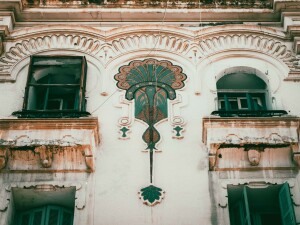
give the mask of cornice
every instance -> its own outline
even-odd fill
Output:
[[[152,8],[133,8],[124,6],[120,7],[109,6],[107,9],[102,6],[86,6],[82,5],[75,7],[69,6],[67,5],[54,8],[41,6],[37,8],[23,8],[21,0],[13,0],[7,1],[1,0],[0,11],[15,11],[16,22],[46,22],[50,21],[57,22],[67,21],[80,22],[86,21],[103,22],[115,22],[119,23],[124,21],[127,22],[131,21],[134,22],[144,22],[148,21],[153,22],[161,22],[165,18],[165,22],[169,22],[180,21],[184,22],[199,21],[199,13],[201,13],[201,21],[204,22],[216,21],[214,22],[233,21],[247,22],[251,21],[264,22],[279,22],[281,17],[281,12],[288,11],[297,11],[300,7],[299,1],[275,1],[273,9],[243,8],[234,8],[228,7],[224,8],[220,7],[212,8],[194,8],[192,9],[184,7],[172,8],[167,8],[167,13],[164,18],[164,13],[166,9],[162,7]]]
[[[63,129],[93,129],[98,130],[98,118],[94,117],[89,117],[91,118],[72,118],[66,119],[68,118],[60,119],[62,118],[57,119],[53,118],[49,119],[14,119],[0,119],[0,130],[35,130],[45,130],[58,129],[56,130]]]
[[[234,124],[239,127],[245,127],[245,126],[249,127],[249,125],[257,127],[258,126],[266,127],[270,126],[283,127],[289,126],[293,124],[299,127],[300,123],[300,117],[296,117],[290,116],[292,117],[253,117],[255,118],[247,117],[204,117],[203,120],[203,128],[210,128],[215,126],[212,124],[219,124],[217,127],[221,124],[225,125],[229,127],[233,124]]]

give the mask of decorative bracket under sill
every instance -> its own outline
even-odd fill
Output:
[[[66,148],[71,148],[75,150],[81,151],[88,171],[94,171],[94,159],[92,150],[90,145],[81,145],[69,146],[49,145],[40,145],[36,146],[21,146],[17,147],[13,146],[0,146],[0,171],[5,168],[9,159],[8,155],[8,151],[10,150],[12,151],[20,149],[26,149],[31,150],[39,156],[39,160],[42,167],[45,168],[51,168],[52,166],[54,154],[56,154],[60,151],[62,150],[62,151]]]
[[[7,164],[8,156],[7,151],[8,149],[6,147],[2,148],[4,147],[0,148],[0,170],[4,168],[5,168],[6,164]]]

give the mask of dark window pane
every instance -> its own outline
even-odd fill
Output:
[[[35,86],[30,86],[29,90],[28,101],[28,105],[27,109],[32,110],[70,110],[78,108],[79,96],[79,88],[77,87],[59,86],[61,87]]]
[[[80,78],[82,70],[82,58],[66,58],[48,57],[44,58],[44,57],[40,58],[34,57],[31,69],[31,76],[30,83],[34,84],[38,83],[39,84],[80,84]]]
[[[50,209],[49,216],[49,217],[48,223],[45,224],[49,225],[58,225],[59,214],[59,210],[57,209]]]
[[[30,83],[31,84],[79,84],[80,82],[81,68],[75,69],[77,68],[57,68],[56,70],[47,68],[45,72],[44,70],[43,73],[39,71],[35,70],[32,73],[32,77]]]
[[[281,218],[280,214],[261,214],[261,225],[282,225]]]
[[[235,100],[231,100],[229,101],[230,105],[230,109],[232,110],[236,110],[239,109],[238,104],[239,103]]]
[[[220,108],[221,110],[225,110],[225,101],[221,100],[223,101],[220,101]]]
[[[38,212],[34,212],[33,224],[31,225],[45,225],[43,224],[42,223],[42,215],[43,211],[36,211]]]
[[[240,99],[241,108],[244,109],[248,109],[248,106],[247,99]]]
[[[30,214],[29,213],[25,213],[27,214],[23,214],[21,217],[21,221],[20,219],[21,223],[18,225],[29,225],[30,218]]]

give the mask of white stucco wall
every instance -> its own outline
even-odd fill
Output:
[[[300,83],[283,80],[288,76],[288,67],[279,59],[270,54],[266,54],[246,48],[222,51],[200,58],[193,58],[184,53],[173,52],[161,47],[153,52],[152,45],[146,49],[147,43],[142,48],[124,52],[117,57],[111,58],[104,63],[101,59],[93,56],[88,52],[65,50],[63,47],[37,53],[42,54],[85,55],[88,61],[87,84],[87,111],[99,119],[101,144],[94,149],[95,155],[95,169],[93,173],[38,174],[26,175],[18,173],[8,174],[0,174],[0,183],[6,184],[28,182],[33,184],[37,182],[58,183],[68,182],[79,183],[86,187],[79,194],[85,196],[85,207],[81,209],[75,209],[75,218],[74,225],[118,225],[122,224],[139,225],[225,225],[229,224],[228,207],[223,208],[218,205],[226,200],[224,193],[219,190],[224,190],[223,183],[233,183],[246,182],[250,180],[259,181],[267,180],[283,182],[288,179],[295,183],[293,190],[296,194],[299,190],[299,177],[296,171],[265,171],[245,172],[239,171],[209,172],[208,161],[208,150],[202,140],[202,118],[215,110],[216,86],[216,76],[224,71],[233,67],[242,66],[253,68],[263,74],[269,71],[265,78],[268,82],[270,96],[276,98],[277,108],[287,110],[291,115],[300,116],[300,105],[298,99],[300,91]],[[147,147],[142,139],[142,135],[146,128],[145,124],[133,118],[133,104],[121,100],[126,91],[117,90],[116,83],[113,77],[121,66],[126,65],[132,60],[141,60],[147,58],[155,58],[161,60],[169,60],[175,65],[180,65],[188,78],[185,82],[185,87],[177,92],[182,98],[182,103],[175,105],[169,100],[169,110],[174,110],[174,115],[184,118],[184,130],[182,139],[173,139],[172,125],[167,119],[159,123],[157,127],[162,139],[157,146],[160,151],[154,154],[154,184],[161,188],[165,191],[165,197],[162,202],[153,207],[145,206],[138,197],[138,191],[149,184],[149,154],[143,151]],[[0,84],[0,114],[2,118],[11,116],[12,111],[22,110],[24,90],[26,83],[29,59],[27,58],[20,62],[19,71],[14,70],[16,82],[5,82]],[[119,138],[119,119],[125,116],[131,118],[129,139],[123,140]],[[0,213],[0,224],[4,225],[9,217],[9,213]],[[300,208],[295,205],[295,211],[297,215],[297,222],[300,222]],[[125,35],[120,28],[120,36]],[[287,42],[286,45],[291,49],[291,44]],[[10,42],[6,47],[14,46]],[[134,31],[142,34],[143,30]],[[191,33],[186,29],[186,36]],[[295,201],[300,202],[300,198]]]

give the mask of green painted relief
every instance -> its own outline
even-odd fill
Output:
[[[123,66],[119,69],[119,73],[115,75],[115,78],[118,82],[117,87],[126,91],[125,96],[127,100],[135,100],[135,118],[145,122],[148,126],[142,136],[145,143],[147,143],[147,150],[149,150],[150,160],[150,183],[153,184],[153,151],[156,150],[156,145],[160,139],[160,132],[154,127],[158,122],[168,117],[168,105],[167,103],[168,99],[172,100],[176,98],[176,90],[184,87],[184,80],[186,79],[186,75],[182,71],[181,67],[172,65],[172,63],[168,61],[161,61],[153,59],[146,59],[142,61],[139,60],[130,62],[128,66]],[[149,190],[150,186],[146,188],[141,189],[141,192]],[[149,205],[152,205],[151,201],[147,201]]]

